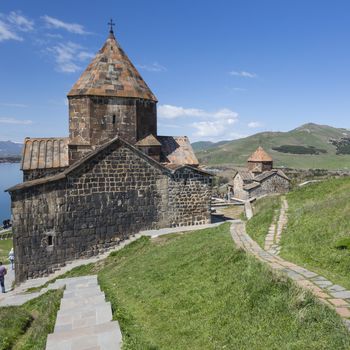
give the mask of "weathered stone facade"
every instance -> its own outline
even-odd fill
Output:
[[[255,187],[250,190],[247,190],[248,197],[246,198],[259,197],[268,194],[278,193],[279,194],[287,193],[289,190],[290,185],[290,181],[284,177],[281,176],[276,172],[262,181],[261,180],[260,186]]]
[[[210,223],[211,175],[200,170],[194,153],[187,137],[157,136],[157,100],[116,41],[111,32],[105,44],[68,94],[69,106],[69,138],[26,139],[22,165],[24,173],[24,182],[8,190],[12,200],[12,206],[16,275],[16,282],[44,275],[70,260],[97,254],[140,230],[155,228],[203,224]]]
[[[27,170],[23,170],[23,181],[30,181],[32,180],[50,176],[52,176],[61,172],[65,170],[65,168],[54,168],[50,169],[39,169]]]
[[[248,199],[249,197],[249,192],[245,190],[244,189],[244,182],[240,173],[237,173],[233,180],[233,193],[234,197],[244,200]]]
[[[290,180],[281,169],[273,169],[273,159],[264,151],[262,147],[259,147],[249,158],[247,164],[247,169],[241,170],[236,173],[232,181],[228,184],[229,196],[242,200],[246,200],[253,197],[259,197],[267,194],[280,193],[285,193],[289,191],[290,184]]]
[[[69,260],[94,255],[115,244],[132,234],[145,229],[210,223],[211,176],[194,168],[182,167],[174,171],[169,170],[126,143],[117,140],[112,144],[72,170],[68,174],[46,179],[37,180],[38,184],[26,188],[26,183],[11,192],[12,202],[14,244],[16,255],[16,282],[26,279],[44,275]],[[47,244],[50,238],[52,244]]]
[[[85,154],[100,145],[117,136],[117,135],[128,142],[134,144],[139,140],[150,134],[157,135],[157,124],[156,103],[153,101],[131,98],[90,96],[77,96],[73,97],[69,97],[69,102],[70,160],[73,162],[79,159]]]

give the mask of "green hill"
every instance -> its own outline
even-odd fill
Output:
[[[276,166],[280,166],[305,169],[313,168],[336,169],[350,169],[350,154],[337,154],[337,147],[329,141],[333,139],[339,140],[345,137],[350,137],[350,130],[323,125],[310,123],[301,126],[288,132],[263,132],[244,138],[227,142],[202,150],[196,152],[197,156],[201,163],[212,165],[233,165],[237,166],[244,165],[250,154],[260,145],[273,157]]]
[[[218,147],[225,144],[231,142],[229,141],[220,141],[215,143],[210,141],[200,141],[192,143],[192,147],[195,152],[203,151],[209,149],[213,148]]]

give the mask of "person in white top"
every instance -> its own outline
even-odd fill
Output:
[[[9,262],[10,260],[12,270],[14,270],[14,260],[15,256],[14,255],[14,251],[12,247],[11,249],[8,256]]]

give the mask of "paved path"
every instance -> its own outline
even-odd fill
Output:
[[[268,264],[273,270],[276,270],[286,274],[301,287],[310,291],[322,302],[335,309],[337,313],[341,316],[349,329],[350,331],[350,291],[339,285],[334,284],[322,276],[298,266],[264,250],[246,233],[244,222],[237,220],[232,223],[231,228],[231,234],[233,239],[237,246],[243,249],[254,256],[261,261]]]
[[[121,349],[122,337],[118,322],[112,320],[111,303],[105,301],[105,295],[101,291],[97,281],[97,276],[83,276],[85,277],[70,278],[58,280],[58,284],[65,284],[65,289],[56,320],[54,332],[48,335],[46,347],[46,350],[65,350],[69,349],[80,350],[117,350]]]
[[[281,249],[280,245],[280,241],[283,230],[287,223],[288,218],[287,215],[288,207],[288,203],[285,197],[281,197],[281,207],[280,209],[277,224],[276,222],[276,218],[274,218],[267,235],[266,234],[264,249],[274,255],[279,255]]]

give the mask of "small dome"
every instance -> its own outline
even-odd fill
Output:
[[[273,160],[271,156],[260,146],[259,146],[255,152],[249,157],[248,162],[272,162]]]

